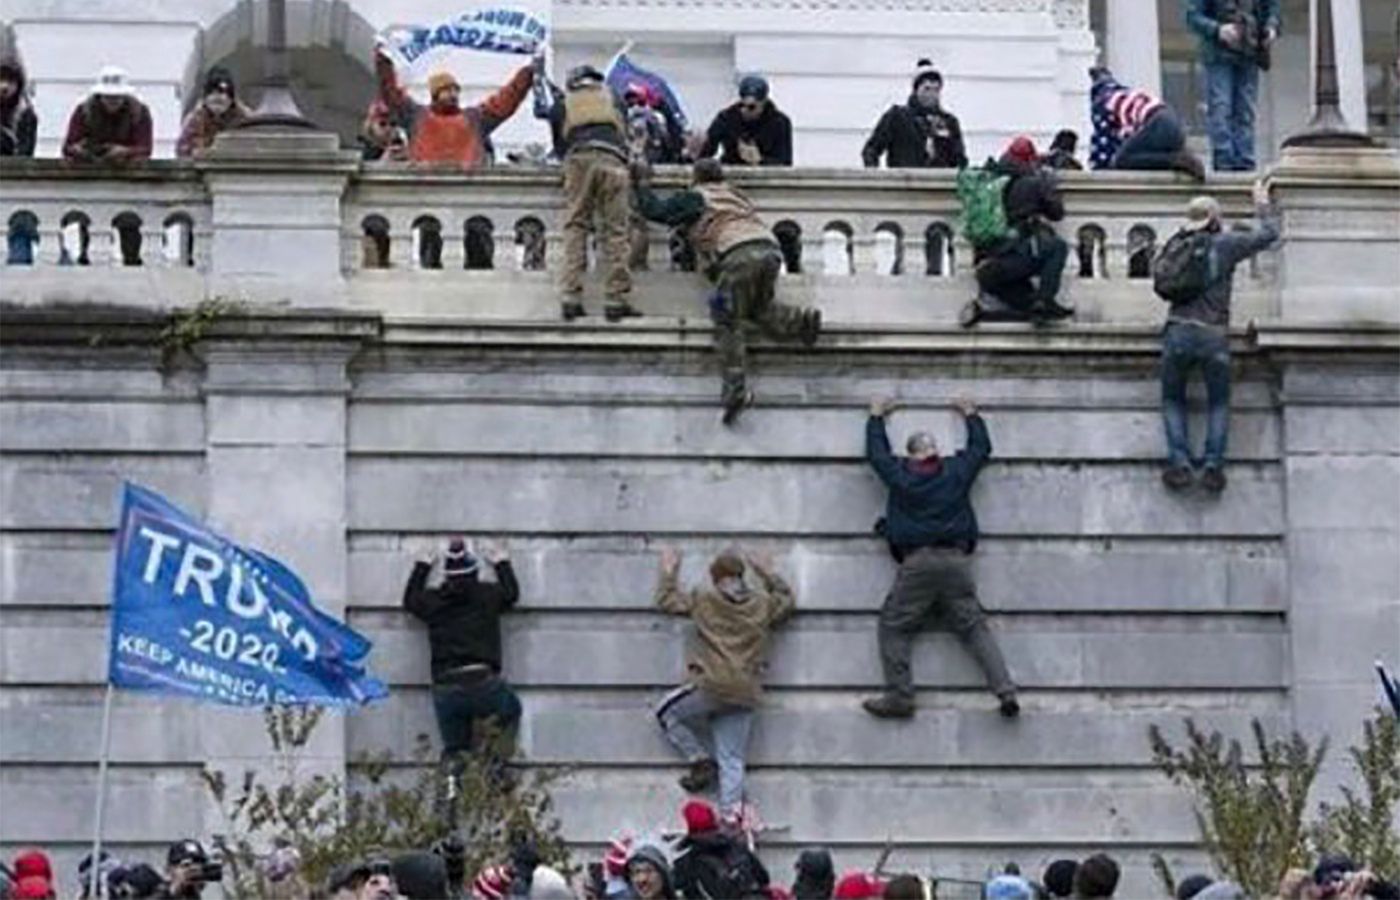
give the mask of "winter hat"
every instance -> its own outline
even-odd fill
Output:
[[[89,92],[90,96],[135,96],[135,91],[129,82],[128,73],[123,69],[116,66],[106,66],[101,69],[97,80],[91,87]]]
[[[392,860],[393,877],[399,893],[410,900],[433,900],[449,896],[445,861],[438,854],[424,851],[403,853]]]
[[[9,896],[15,900],[50,900],[56,896],[52,881],[38,876],[28,876],[19,878]]]
[[[1073,129],[1062,129],[1056,133],[1052,141],[1051,146],[1051,150],[1061,150],[1072,154],[1077,147],[1078,135]]]
[[[510,873],[503,866],[493,866],[483,869],[472,883],[472,897],[476,900],[502,900],[509,895],[512,878]]]
[[[479,561],[469,552],[465,539],[459,536],[450,539],[444,558],[444,575],[468,575],[476,572],[479,567]]]
[[[1175,892],[1175,900],[1190,900],[1211,885],[1213,881],[1209,876],[1202,874],[1194,874],[1182,880],[1177,886]]]
[[[1046,868],[1043,877],[1044,886],[1051,897],[1064,898],[1072,897],[1074,876],[1078,866],[1078,861],[1067,859],[1061,859],[1053,862]]]
[[[1033,164],[1039,156],[1032,140],[1028,136],[1020,135],[1013,139],[1008,146],[1004,154],[1004,158],[1023,164]]]
[[[627,863],[633,843],[632,836],[623,836],[612,840],[602,862],[607,875],[613,877],[621,877],[625,875]]]
[[[710,572],[712,580],[716,583],[727,577],[742,577],[745,571],[744,561],[733,551],[726,550],[717,555],[710,565]]]
[[[824,847],[814,847],[802,850],[795,864],[796,879],[792,889],[796,900],[812,900],[830,898],[835,882],[834,864],[830,851]]]
[[[917,61],[915,75],[913,81],[913,89],[917,91],[922,82],[926,80],[931,80],[941,86],[943,83],[943,78],[940,72],[935,68],[930,60],[925,58],[922,58]]]
[[[217,89],[224,91],[231,98],[236,97],[235,83],[232,74],[226,67],[216,66],[210,69],[206,75],[203,88],[203,94],[207,95]]]
[[[986,883],[983,894],[984,900],[1035,900],[1036,895],[1034,890],[1028,881],[1019,875],[1004,874],[996,877]]]
[[[768,80],[757,74],[748,74],[741,79],[738,86],[738,94],[741,98],[757,100],[761,102],[768,99],[770,90]]]
[[[855,871],[846,873],[836,884],[833,896],[834,900],[871,900],[882,897],[885,885],[881,880],[870,874],[864,872]]]
[[[191,839],[186,839],[173,843],[169,848],[167,854],[167,866],[172,867],[188,862],[201,863],[207,862],[207,855],[203,847],[198,841]]]
[[[430,74],[427,81],[430,98],[435,98],[438,93],[442,90],[449,87],[460,87],[456,78],[449,72],[445,70],[437,70]]]
[[[51,861],[43,851],[36,849],[29,849],[18,854],[15,858],[13,866],[16,881],[29,877],[38,877],[51,882],[53,877]]]
[[[688,834],[713,831],[718,828],[718,817],[715,808],[705,801],[692,799],[686,802],[682,808],[682,816],[686,824]]]
[[[12,81],[18,85],[20,93],[23,93],[26,82],[26,78],[23,66],[18,60],[12,57],[0,59],[0,79]]]
[[[544,866],[538,866],[534,869],[529,896],[532,900],[572,900],[573,894],[564,875],[552,868]]]
[[[1328,853],[1322,855],[1313,872],[1313,879],[1316,885],[1323,885],[1346,874],[1356,871],[1357,867],[1354,861],[1344,854],[1336,853]]]

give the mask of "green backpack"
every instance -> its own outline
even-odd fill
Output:
[[[982,168],[965,167],[958,172],[956,183],[956,192],[961,205],[960,228],[962,235],[974,248],[985,249],[1015,235],[1006,216],[1003,194],[1010,177],[993,169],[993,162],[990,158]]]

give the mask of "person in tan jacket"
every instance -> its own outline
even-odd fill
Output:
[[[750,556],[746,559],[728,550],[718,555],[709,566],[712,586],[687,590],[679,586],[680,553],[667,547],[662,553],[656,603],[665,613],[692,618],[695,630],[687,655],[687,682],[668,694],[655,712],[666,738],[690,761],[690,770],[681,780],[682,787],[693,794],[706,791],[718,780],[721,817],[727,821],[737,820],[742,802],[745,759],[755,709],[760,703],[767,645],[772,629],[792,614],[796,600],[788,583],[774,571],[771,558]],[[708,749],[695,730],[707,724],[714,746]],[[745,577],[749,570],[755,584]]]

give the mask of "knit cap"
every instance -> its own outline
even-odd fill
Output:
[[[430,97],[436,97],[438,92],[448,87],[460,87],[456,78],[449,72],[445,70],[438,70],[430,74],[427,81]]]
[[[688,800],[682,808],[682,816],[686,824],[688,834],[713,831],[718,828],[718,816],[713,806],[702,800]]]
[[[476,572],[479,567],[479,561],[468,549],[467,543],[463,537],[458,536],[450,540],[445,554],[443,570],[446,575],[466,575]]]
[[[944,82],[941,73],[935,68],[930,60],[926,58],[922,58],[917,61],[915,74],[913,80],[913,87],[916,92],[921,83],[926,80],[931,80],[940,85]]]

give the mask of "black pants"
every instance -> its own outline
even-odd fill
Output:
[[[470,683],[435,684],[432,689],[434,708],[445,756],[472,751],[475,725],[478,720],[492,719],[511,743],[522,712],[520,701],[508,683],[497,675]],[[510,755],[509,743],[504,754]]]
[[[1068,244],[1052,232],[1047,229],[1010,241],[1004,246],[988,253],[976,265],[976,277],[980,288],[1014,309],[1027,312],[1036,304],[1053,302],[1058,294],[1069,249]]]

